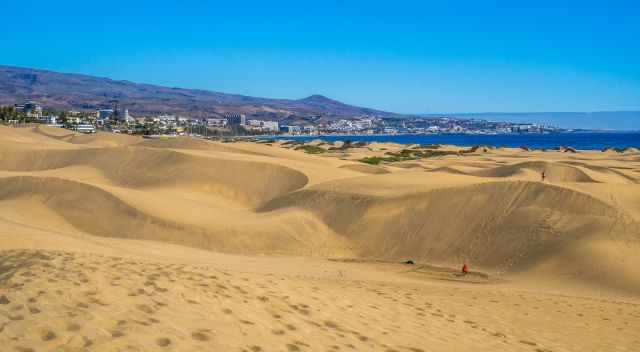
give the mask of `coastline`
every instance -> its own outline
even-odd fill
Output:
[[[469,147],[480,145],[511,148],[517,148],[524,146],[534,149],[556,149],[562,147],[570,147],[578,150],[593,151],[599,151],[611,148],[617,149],[640,148],[640,132],[567,132],[547,134],[496,134],[490,135],[486,134],[411,134],[339,135],[284,135],[254,136],[258,139],[293,140],[308,142],[315,140],[321,140],[327,142],[333,142],[349,140],[360,142],[394,143],[407,145],[414,144],[442,144]]]

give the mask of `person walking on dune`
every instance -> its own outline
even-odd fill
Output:
[[[468,271],[468,267],[467,263],[464,263],[462,269],[461,268],[462,275],[467,275],[469,270]]]
[[[541,174],[541,178],[542,182],[544,182],[546,178],[546,173],[544,169]]]

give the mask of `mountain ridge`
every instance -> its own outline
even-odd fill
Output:
[[[320,119],[349,118],[366,115],[382,117],[400,117],[400,114],[346,104],[319,94],[315,94],[299,99],[264,98],[206,90],[164,86],[75,73],[64,73],[48,70],[0,65],[0,106],[20,103],[26,100],[34,100],[51,109],[67,109],[90,110],[111,107],[111,101],[117,100],[121,107],[126,108],[133,114],[149,115],[165,113],[182,115],[192,117],[214,117],[232,113],[241,113],[257,117],[284,118],[298,117]]]

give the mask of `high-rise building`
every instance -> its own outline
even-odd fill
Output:
[[[112,114],[113,116],[114,110],[112,109],[103,109],[97,111],[97,119],[100,120],[105,120],[111,118]]]
[[[246,124],[246,116],[243,114],[235,114],[231,113],[233,114],[226,114],[225,116],[227,120],[229,125],[236,125],[245,126]]]
[[[128,109],[125,109],[123,114],[122,117],[123,121],[127,123],[135,123],[135,119],[131,116],[129,114]]]
[[[16,110],[17,111],[25,113],[28,117],[38,118],[42,117],[42,107],[37,103],[33,101],[28,101],[23,104],[18,104],[14,105]]]

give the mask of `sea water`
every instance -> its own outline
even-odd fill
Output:
[[[498,147],[517,147],[524,146],[537,149],[551,149],[564,146],[582,150],[601,150],[607,148],[618,148],[622,149],[631,147],[640,148],[640,132],[596,132],[584,133],[520,134],[477,135],[473,134],[433,134],[411,135],[332,135],[310,136],[280,136],[268,138],[308,141],[318,139],[331,142],[348,140],[352,141],[379,142],[387,142],[403,144],[448,144],[462,146],[487,145]]]

